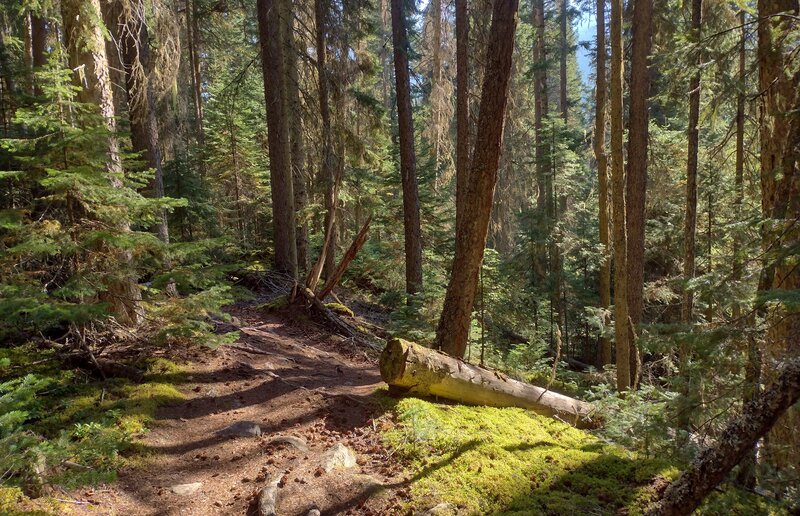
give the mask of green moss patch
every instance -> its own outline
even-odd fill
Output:
[[[406,509],[413,511],[422,510],[446,502],[459,514],[640,514],[653,498],[653,481],[660,477],[668,480],[677,476],[679,470],[666,461],[640,458],[620,447],[607,444],[590,434],[573,428],[566,424],[519,409],[442,405],[414,398],[405,398],[395,406],[397,424],[383,434],[384,442],[408,461],[410,496]],[[771,512],[755,511],[747,514],[767,514]],[[707,513],[716,514],[713,509],[706,508]]]
[[[353,311],[349,308],[343,304],[339,303],[332,302],[324,305],[330,310],[337,314],[344,316],[353,317],[355,316]]]
[[[147,429],[148,423],[152,422],[159,406],[184,399],[182,393],[174,386],[186,376],[180,366],[164,359],[150,359],[146,365],[145,382],[136,384],[124,379],[110,379],[104,382],[90,381],[80,373],[70,370],[61,370],[56,362],[35,369],[24,377],[8,377],[0,383],[0,404],[5,411],[13,410],[14,419],[6,418],[0,430],[0,468],[7,473],[0,499],[0,513],[29,513],[28,507],[44,507],[50,499],[46,496],[32,501],[21,493],[47,494],[52,486],[69,489],[88,484],[113,481],[117,470],[138,454],[137,440]],[[14,452],[2,454],[2,447]]]

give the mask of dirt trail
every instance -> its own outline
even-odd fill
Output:
[[[372,394],[381,383],[375,360],[358,350],[348,350],[348,345],[312,324],[291,323],[281,316],[267,315],[250,307],[234,307],[231,313],[240,321],[241,339],[234,345],[207,354],[190,366],[189,381],[180,387],[187,396],[186,402],[162,408],[152,429],[142,440],[152,454],[142,466],[121,471],[118,482],[110,486],[79,491],[75,497],[92,502],[86,514],[159,515],[254,514],[253,499],[271,476],[284,472],[278,495],[278,515],[306,514],[315,507],[325,514],[384,514],[391,511],[395,499],[392,488],[370,497],[378,485],[397,483],[398,468],[380,444],[377,428],[388,423]],[[339,442],[356,452],[358,465],[325,473],[320,467],[326,452]],[[262,436],[232,437],[217,434],[234,422],[255,421],[261,428]],[[307,451],[285,443],[271,443],[278,436],[297,436],[307,441]],[[173,493],[174,485],[202,483],[197,491],[186,496]]]

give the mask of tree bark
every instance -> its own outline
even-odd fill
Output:
[[[460,226],[466,209],[465,204],[469,170],[470,129],[469,100],[469,29],[468,0],[455,0],[456,50],[456,140],[456,232]]]
[[[391,0],[391,9],[396,90],[399,131],[400,157],[400,167],[403,191],[403,203],[405,238],[406,293],[413,295],[422,289],[422,253],[418,190],[416,174],[416,164],[414,148],[414,131],[412,117],[408,53],[409,49],[405,15],[403,11],[403,0]]]
[[[328,79],[326,66],[327,52],[328,11],[325,0],[315,0],[317,72],[318,76],[318,94],[320,110],[322,143],[320,171],[325,184],[325,226],[326,230],[324,270],[326,276],[332,275],[335,269],[336,257],[336,193],[338,182],[333,154]]]
[[[639,370],[639,356],[637,340],[634,333],[638,325],[642,322],[643,307],[644,257],[645,233],[645,206],[647,179],[649,124],[648,104],[650,81],[648,62],[652,44],[652,20],[653,0],[634,0],[634,7],[632,27],[632,42],[630,102],[628,136],[628,160],[625,203],[627,231],[626,242],[627,252],[625,272],[627,276],[627,309],[630,320],[628,345],[629,351],[630,386],[635,388],[638,382]]]
[[[551,192],[551,174],[548,148],[544,134],[544,122],[548,115],[547,70],[547,60],[545,40],[544,0],[532,0],[532,24],[535,31],[534,54],[534,62],[536,66],[534,72],[534,136],[537,185],[538,189],[537,202],[537,225],[536,238],[537,242],[534,247],[533,263],[535,280],[538,285],[544,282],[549,265],[547,258],[547,249],[544,243],[551,226],[550,216]]]
[[[762,247],[769,260],[765,265],[764,280],[759,290],[791,290],[800,288],[800,269],[797,265],[796,254],[791,252],[772,258],[768,256],[775,250],[787,250],[800,245],[800,231],[796,222],[800,216],[800,166],[797,150],[800,146],[800,74],[793,65],[796,46],[791,39],[799,27],[800,3],[796,0],[758,0],[758,55],[761,147],[760,168],[763,216],[766,220],[762,230]],[[800,346],[795,336],[800,335],[800,311],[795,307],[780,305],[767,310],[766,317],[769,328],[763,352],[765,383],[773,378],[774,369],[770,364],[800,354]],[[770,463],[779,468],[800,464],[800,415],[795,411],[788,414],[777,423],[767,439],[765,451]]]
[[[611,0],[611,24],[610,29],[611,55],[610,96],[612,183],[614,266],[614,309],[617,379],[617,389],[622,392],[631,386],[629,320],[627,304],[627,270],[626,266],[627,240],[625,185],[623,153],[623,78],[622,15],[623,9],[622,0]]]
[[[542,415],[554,417],[580,428],[597,426],[598,421],[592,419],[592,405],[530,384],[511,379],[497,371],[465,363],[458,359],[404,340],[395,338],[388,341],[380,359],[381,376],[394,390],[422,396],[436,396],[466,404],[502,407],[518,407],[528,409]]]
[[[203,156],[205,145],[204,112],[202,96],[202,87],[200,63],[198,12],[198,0],[191,0],[190,5],[188,3],[186,8],[187,26],[187,38],[188,52],[190,61],[192,84],[193,104],[195,112],[195,136],[200,152],[199,169],[203,178],[206,174],[205,163]]]
[[[597,14],[596,18],[597,34],[596,73],[596,96],[595,129],[593,143],[594,152],[597,163],[599,208],[599,234],[600,242],[603,247],[603,255],[599,271],[599,281],[600,305],[603,310],[608,310],[611,303],[611,294],[610,289],[611,281],[610,258],[608,191],[608,159],[605,148],[606,124],[606,48],[605,25],[605,6],[606,0],[597,0]],[[606,336],[600,338],[600,350],[599,363],[601,367],[612,362],[612,347],[611,340]]]
[[[681,307],[681,322],[687,325],[693,322],[693,291],[688,285],[695,275],[695,251],[697,216],[697,184],[699,137],[698,127],[701,89],[701,79],[699,46],[701,35],[702,11],[702,0],[692,0],[692,10],[690,30],[690,41],[694,42],[697,54],[693,63],[688,64],[696,69],[689,82],[689,106],[687,136],[688,144],[686,175],[684,230],[683,255],[683,287]],[[686,343],[681,343],[679,350],[679,370],[684,376],[688,374],[689,351]],[[690,414],[684,410],[679,425],[685,428],[689,425]],[[688,395],[690,390],[688,376],[682,389],[682,395]]]
[[[684,227],[684,248],[683,279],[685,283],[683,293],[681,309],[681,321],[685,324],[691,323],[693,307],[693,293],[687,284],[695,277],[695,242],[697,218],[697,182],[699,138],[698,123],[699,119],[701,71],[699,67],[701,63],[698,45],[695,50],[697,54],[695,61],[690,65],[696,68],[694,75],[690,78],[689,87],[688,146],[686,177],[686,197]],[[691,39],[695,44],[699,45],[701,34],[702,12],[702,0],[692,0]],[[680,362],[684,370],[688,357],[686,348],[682,347],[680,354]]]
[[[291,0],[280,0],[282,8],[281,15],[284,43],[285,57],[287,117],[289,128],[293,189],[295,216],[297,224],[295,231],[298,269],[299,273],[306,273],[308,266],[308,225],[304,215],[308,200],[306,185],[305,158],[302,118],[302,107],[300,95],[298,68],[298,47],[295,39],[294,22],[294,17]]]
[[[79,77],[75,80],[81,88],[77,94],[80,101],[97,105],[101,116],[109,133],[106,143],[107,151],[106,168],[111,185],[118,188],[123,188],[122,179],[123,171],[116,131],[116,116],[106,51],[104,28],[101,22],[102,14],[99,0],[61,0],[61,8],[64,36],[71,69],[81,69],[85,80],[85,85]],[[135,277],[130,273],[121,279],[112,279],[107,282],[107,290],[101,297],[109,303],[110,311],[121,324],[136,326],[143,320],[144,312],[141,302],[141,292],[138,288]],[[130,251],[116,248],[113,252],[121,268],[129,269],[133,259]],[[130,231],[128,221],[119,222],[117,229],[124,233]]]
[[[31,12],[30,17],[31,43],[31,54],[33,73],[47,64],[47,37],[48,33],[46,20],[42,13],[35,14]],[[37,79],[32,77],[34,95],[41,95],[42,91]]]
[[[568,95],[567,72],[567,57],[568,53],[567,30],[568,20],[569,0],[561,0],[560,25],[560,99],[559,101],[561,114],[565,125],[568,120]]]
[[[516,26],[517,0],[497,0],[494,5],[487,56],[488,60],[482,90],[476,139],[469,176],[463,223],[456,236],[456,245],[453,267],[444,302],[442,314],[438,324],[436,342],[438,348],[455,357],[463,357],[466,348],[480,268],[484,252],[500,154]]]
[[[708,494],[719,484],[742,459],[760,438],[764,436],[787,410],[800,399],[800,358],[793,358],[782,367],[778,379],[761,395],[746,404],[740,416],[736,418],[728,425],[715,445],[702,451],[685,472],[666,489],[661,499],[649,509],[648,514],[652,516],[678,516],[691,514]],[[793,345],[797,346],[796,338]]]
[[[258,0],[257,4],[262,66],[267,110],[268,144],[270,163],[270,176],[272,204],[274,252],[274,264],[276,269],[293,277],[297,277],[297,262],[293,184],[291,164],[291,151],[287,116],[285,75],[285,62],[280,15],[279,0]]]

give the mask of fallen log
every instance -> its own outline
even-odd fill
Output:
[[[539,414],[557,418],[580,428],[597,427],[600,419],[594,418],[591,404],[536,386],[508,378],[500,372],[472,365],[440,352],[400,339],[395,338],[388,341],[380,357],[380,370],[382,378],[394,389],[423,396],[431,395],[467,404],[500,407],[518,407],[531,410]]]

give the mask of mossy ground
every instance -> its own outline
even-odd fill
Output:
[[[399,400],[395,407],[397,425],[386,431],[383,436],[386,444],[407,460],[411,475],[409,509],[415,512],[445,502],[459,514],[513,514],[526,515],[641,514],[653,497],[653,481],[658,478],[670,480],[680,472],[666,460],[642,459],[620,447],[604,443],[591,434],[575,429],[566,424],[519,409],[443,405],[413,398]],[[717,496],[703,509],[706,514],[772,514],[780,511],[755,497],[736,492]]]
[[[14,444],[16,457],[0,455],[0,460],[13,459],[13,468],[23,468],[0,483],[0,514],[19,514],[56,513],[61,511],[48,506],[47,497],[38,498],[34,504],[36,509],[30,510],[32,502],[25,497],[19,487],[29,487],[30,477],[25,472],[36,459],[44,464],[41,480],[46,494],[49,486],[69,489],[84,485],[112,481],[116,476],[116,471],[125,464],[139,459],[140,449],[136,439],[145,433],[159,406],[181,400],[185,396],[175,387],[186,378],[181,366],[165,359],[155,358],[147,361],[144,382],[136,384],[124,379],[110,379],[106,381],[94,381],[71,370],[61,370],[56,362],[48,362],[25,371],[47,381],[47,388],[23,407],[28,416],[22,427],[15,431],[22,435],[35,437],[25,441],[25,445]],[[15,355],[18,364],[37,356],[29,350],[24,359],[14,350],[2,350],[6,356]],[[65,462],[80,466],[65,467]],[[18,457],[28,457],[27,464]]]

